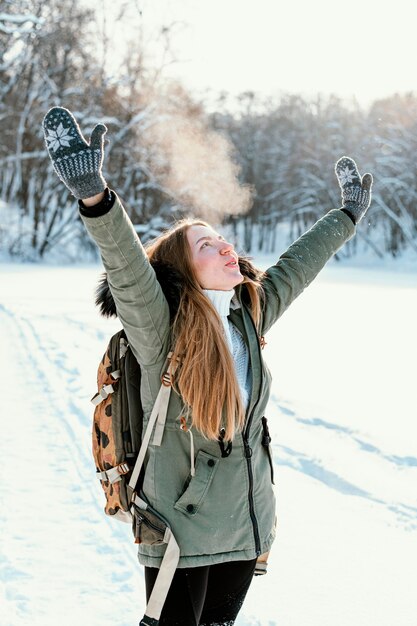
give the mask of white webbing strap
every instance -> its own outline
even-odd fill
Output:
[[[147,509],[147,504],[134,492],[139,477],[154,426],[155,430],[152,444],[161,446],[171,391],[171,374],[176,370],[176,364],[169,362],[173,353],[169,353],[167,366],[162,377],[162,383],[152,410],[137,459],[128,485],[133,491],[133,501],[140,508]],[[171,530],[167,526],[164,536],[164,541],[167,545],[152,592],[147,605],[145,615],[140,624],[148,624],[147,618],[158,622],[180,558],[180,552],[178,544]]]
[[[119,346],[119,357],[122,358],[125,356],[128,349],[129,345],[126,340],[122,337],[120,337]]]
[[[193,434],[190,428],[189,432],[191,441],[190,445],[190,449],[191,463],[190,472],[192,477],[195,476],[195,456],[194,443]]]
[[[175,372],[177,365],[176,361],[171,360],[173,352],[169,352],[167,359],[167,365],[162,377],[161,394],[159,401],[159,406],[157,423],[156,423],[154,435],[152,443],[157,446],[161,446],[166,419],[172,384],[172,376]]]
[[[168,372],[173,373],[176,368],[176,364],[170,362],[172,354],[171,351],[168,355],[168,361],[162,379],[163,380],[150,416],[146,430],[144,434],[139,452],[129,483],[129,487],[134,491],[138,480],[152,433],[156,421],[157,422],[153,440],[154,445],[160,446],[162,442],[162,438],[165,425],[168,407],[171,391],[171,384],[167,384],[167,377]]]
[[[133,502],[141,509],[145,510],[148,508],[148,504],[136,494],[135,494],[133,498]]]
[[[166,412],[168,405],[171,388],[161,385],[158,395],[151,414],[148,423],[141,445],[139,452],[129,483],[129,487],[134,491],[140,474],[140,473],[155,423],[158,417],[161,401],[164,396],[169,395],[162,404],[165,409],[165,415],[163,418],[163,422],[165,425]]]
[[[167,387],[162,384],[159,395],[159,402],[157,419],[153,438],[152,443],[157,446],[160,446],[162,442],[163,433],[165,425],[167,413],[171,390],[171,386]]]
[[[168,527],[165,532],[164,541],[168,544],[160,566],[159,572],[157,577],[150,597],[146,609],[145,615],[156,620],[159,620],[163,606],[167,596],[174,575],[179,561],[180,551],[176,539]]]
[[[128,473],[130,469],[127,463],[123,463],[117,466],[106,470],[98,471],[96,474],[98,478],[102,481],[110,482],[112,484],[121,480],[121,476]]]
[[[95,394],[91,400],[92,403],[96,406],[98,406],[101,402],[107,398],[109,394],[113,393],[114,391],[113,385],[109,384],[111,385],[103,385],[103,386],[99,392]]]

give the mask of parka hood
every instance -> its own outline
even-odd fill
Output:
[[[157,279],[168,302],[171,319],[173,319],[179,306],[181,290],[182,290],[183,280],[179,272],[170,266],[156,262],[153,262],[152,266],[156,274]],[[95,292],[95,303],[99,308],[101,314],[105,317],[117,317],[117,311],[115,303],[108,281],[107,273],[103,273],[101,276]]]

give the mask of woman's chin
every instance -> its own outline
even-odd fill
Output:
[[[242,283],[244,279],[243,275],[239,272],[235,278],[233,282],[234,283],[231,288],[231,289]]]
[[[244,278],[240,272],[236,272],[236,276],[228,276],[226,280],[208,281],[204,283],[199,283],[202,289],[222,291],[230,291],[243,282]]]

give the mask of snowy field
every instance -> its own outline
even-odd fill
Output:
[[[416,398],[417,310],[417,270],[347,268],[332,262],[268,334],[265,355],[274,375],[273,395],[268,414],[272,432],[276,472],[279,530],[270,560],[269,575],[255,579],[238,620],[238,626],[417,626],[417,402]],[[95,372],[109,336],[120,325],[100,319],[93,305],[93,289],[100,270],[99,266],[75,268],[0,264],[0,334],[2,405],[0,520],[1,553],[0,570],[0,626],[135,626],[144,611],[144,585],[129,527],[107,519],[102,510],[104,503],[90,452],[91,397],[95,391]]]

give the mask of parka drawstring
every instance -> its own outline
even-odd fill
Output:
[[[192,427],[188,428],[186,420],[183,416],[180,418],[181,424],[180,428],[185,432],[188,432],[190,436],[190,472],[192,478],[195,474],[195,456],[194,441],[193,434],[191,428]]]

